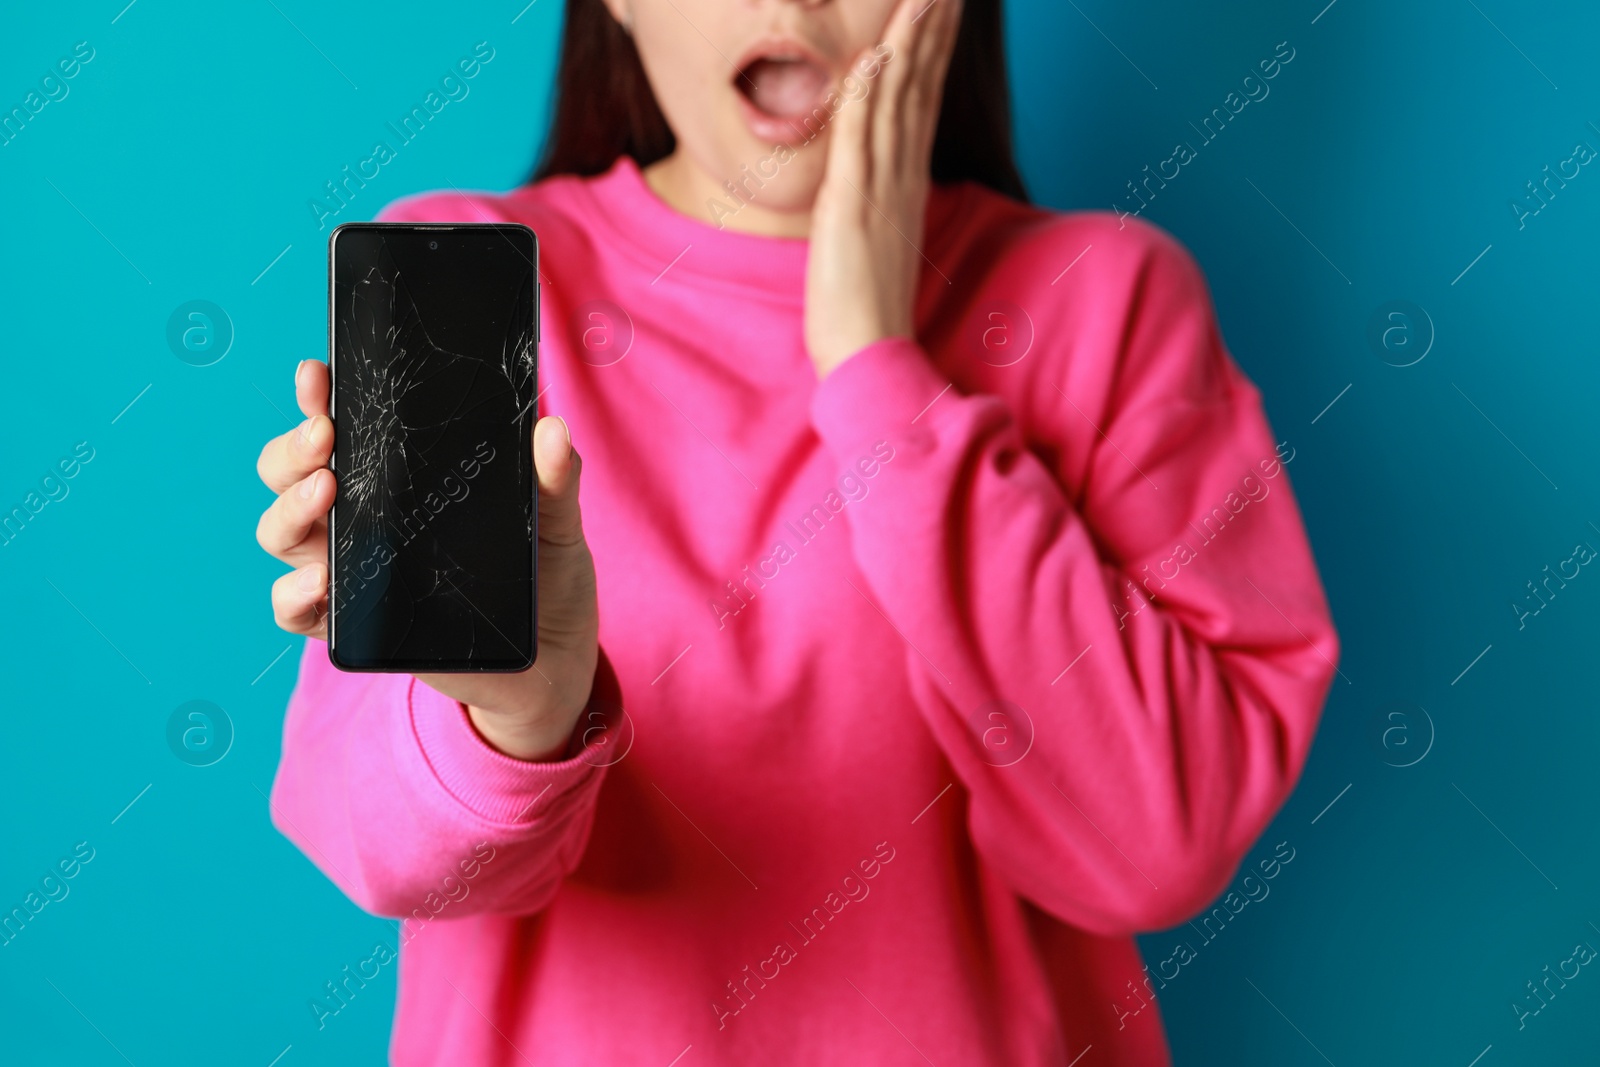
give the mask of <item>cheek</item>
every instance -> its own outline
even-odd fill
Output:
[[[678,139],[691,143],[708,132],[719,98],[724,105],[733,101],[731,60],[743,46],[730,32],[726,0],[633,0],[634,22],[632,37],[657,102]]]
[[[635,35],[643,65],[656,101],[679,147],[709,174],[717,175],[717,182],[737,176],[740,162],[736,152],[740,142],[735,139],[743,130],[737,96],[732,87],[732,72],[699,36],[684,41],[670,25],[657,37],[642,38],[637,27]],[[693,35],[693,30],[668,9],[668,14]]]

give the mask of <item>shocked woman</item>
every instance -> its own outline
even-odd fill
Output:
[[[524,222],[542,241],[542,405],[531,445],[539,481],[539,669],[514,675],[344,675],[326,659],[327,515],[335,493],[326,365],[307,360],[295,376],[304,425],[266,445],[259,473],[279,496],[260,522],[262,545],[295,568],[272,589],[278,624],[308,639],[271,801],[274,822],[363,909],[402,919],[394,1064],[1045,1064],[1166,1062],[1156,991],[1131,935],[1183,922],[1224,889],[1301,771],[1339,649],[1284,467],[1294,452],[1270,433],[1258,394],[1224,349],[1203,277],[1184,248],[1153,225],[1107,213],[1052,213],[1026,204],[1012,158],[998,0],[569,0],[554,128],[538,180],[505,195],[438,193],[401,199],[379,217],[404,222]]]

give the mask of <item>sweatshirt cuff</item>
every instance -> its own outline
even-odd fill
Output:
[[[411,733],[438,782],[454,799],[478,817],[496,824],[524,826],[538,822],[567,798],[597,786],[606,766],[616,761],[615,750],[625,731],[620,691],[612,665],[601,648],[590,702],[578,719],[562,760],[551,762],[519,760],[494,749],[476,732],[465,705],[412,678],[409,685],[408,702]]]
[[[941,404],[952,398],[944,394],[953,383],[938,370],[916,340],[905,337],[888,337],[872,343],[846,359],[818,384],[811,399],[810,412],[813,427],[829,446],[838,451],[883,437],[901,439],[921,426],[931,426]]]

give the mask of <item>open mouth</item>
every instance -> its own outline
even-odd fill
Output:
[[[785,55],[767,55],[756,57],[740,69],[735,77],[736,87],[757,111],[772,118],[784,120],[798,120],[813,112],[820,103],[831,81],[828,71],[815,61],[797,54]]]

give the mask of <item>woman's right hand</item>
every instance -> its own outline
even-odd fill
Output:
[[[532,670],[515,674],[494,673],[418,674],[417,679],[464,704],[479,734],[498,750],[517,758],[539,761],[561,759],[592,689],[598,653],[598,617],[594,566],[582,529],[578,497],[582,460],[573,447],[565,420],[553,416],[538,420],[532,433],[532,449],[538,481],[538,662]],[[258,462],[258,475],[278,497],[262,514],[256,537],[266,551],[295,569],[274,582],[271,599],[277,625],[291,633],[326,640],[328,574],[327,516],[335,497],[335,475],[328,469],[335,429],[328,415],[329,379],[326,364],[309,359],[300,363],[295,380],[297,404],[307,418],[300,426],[268,442]]]

